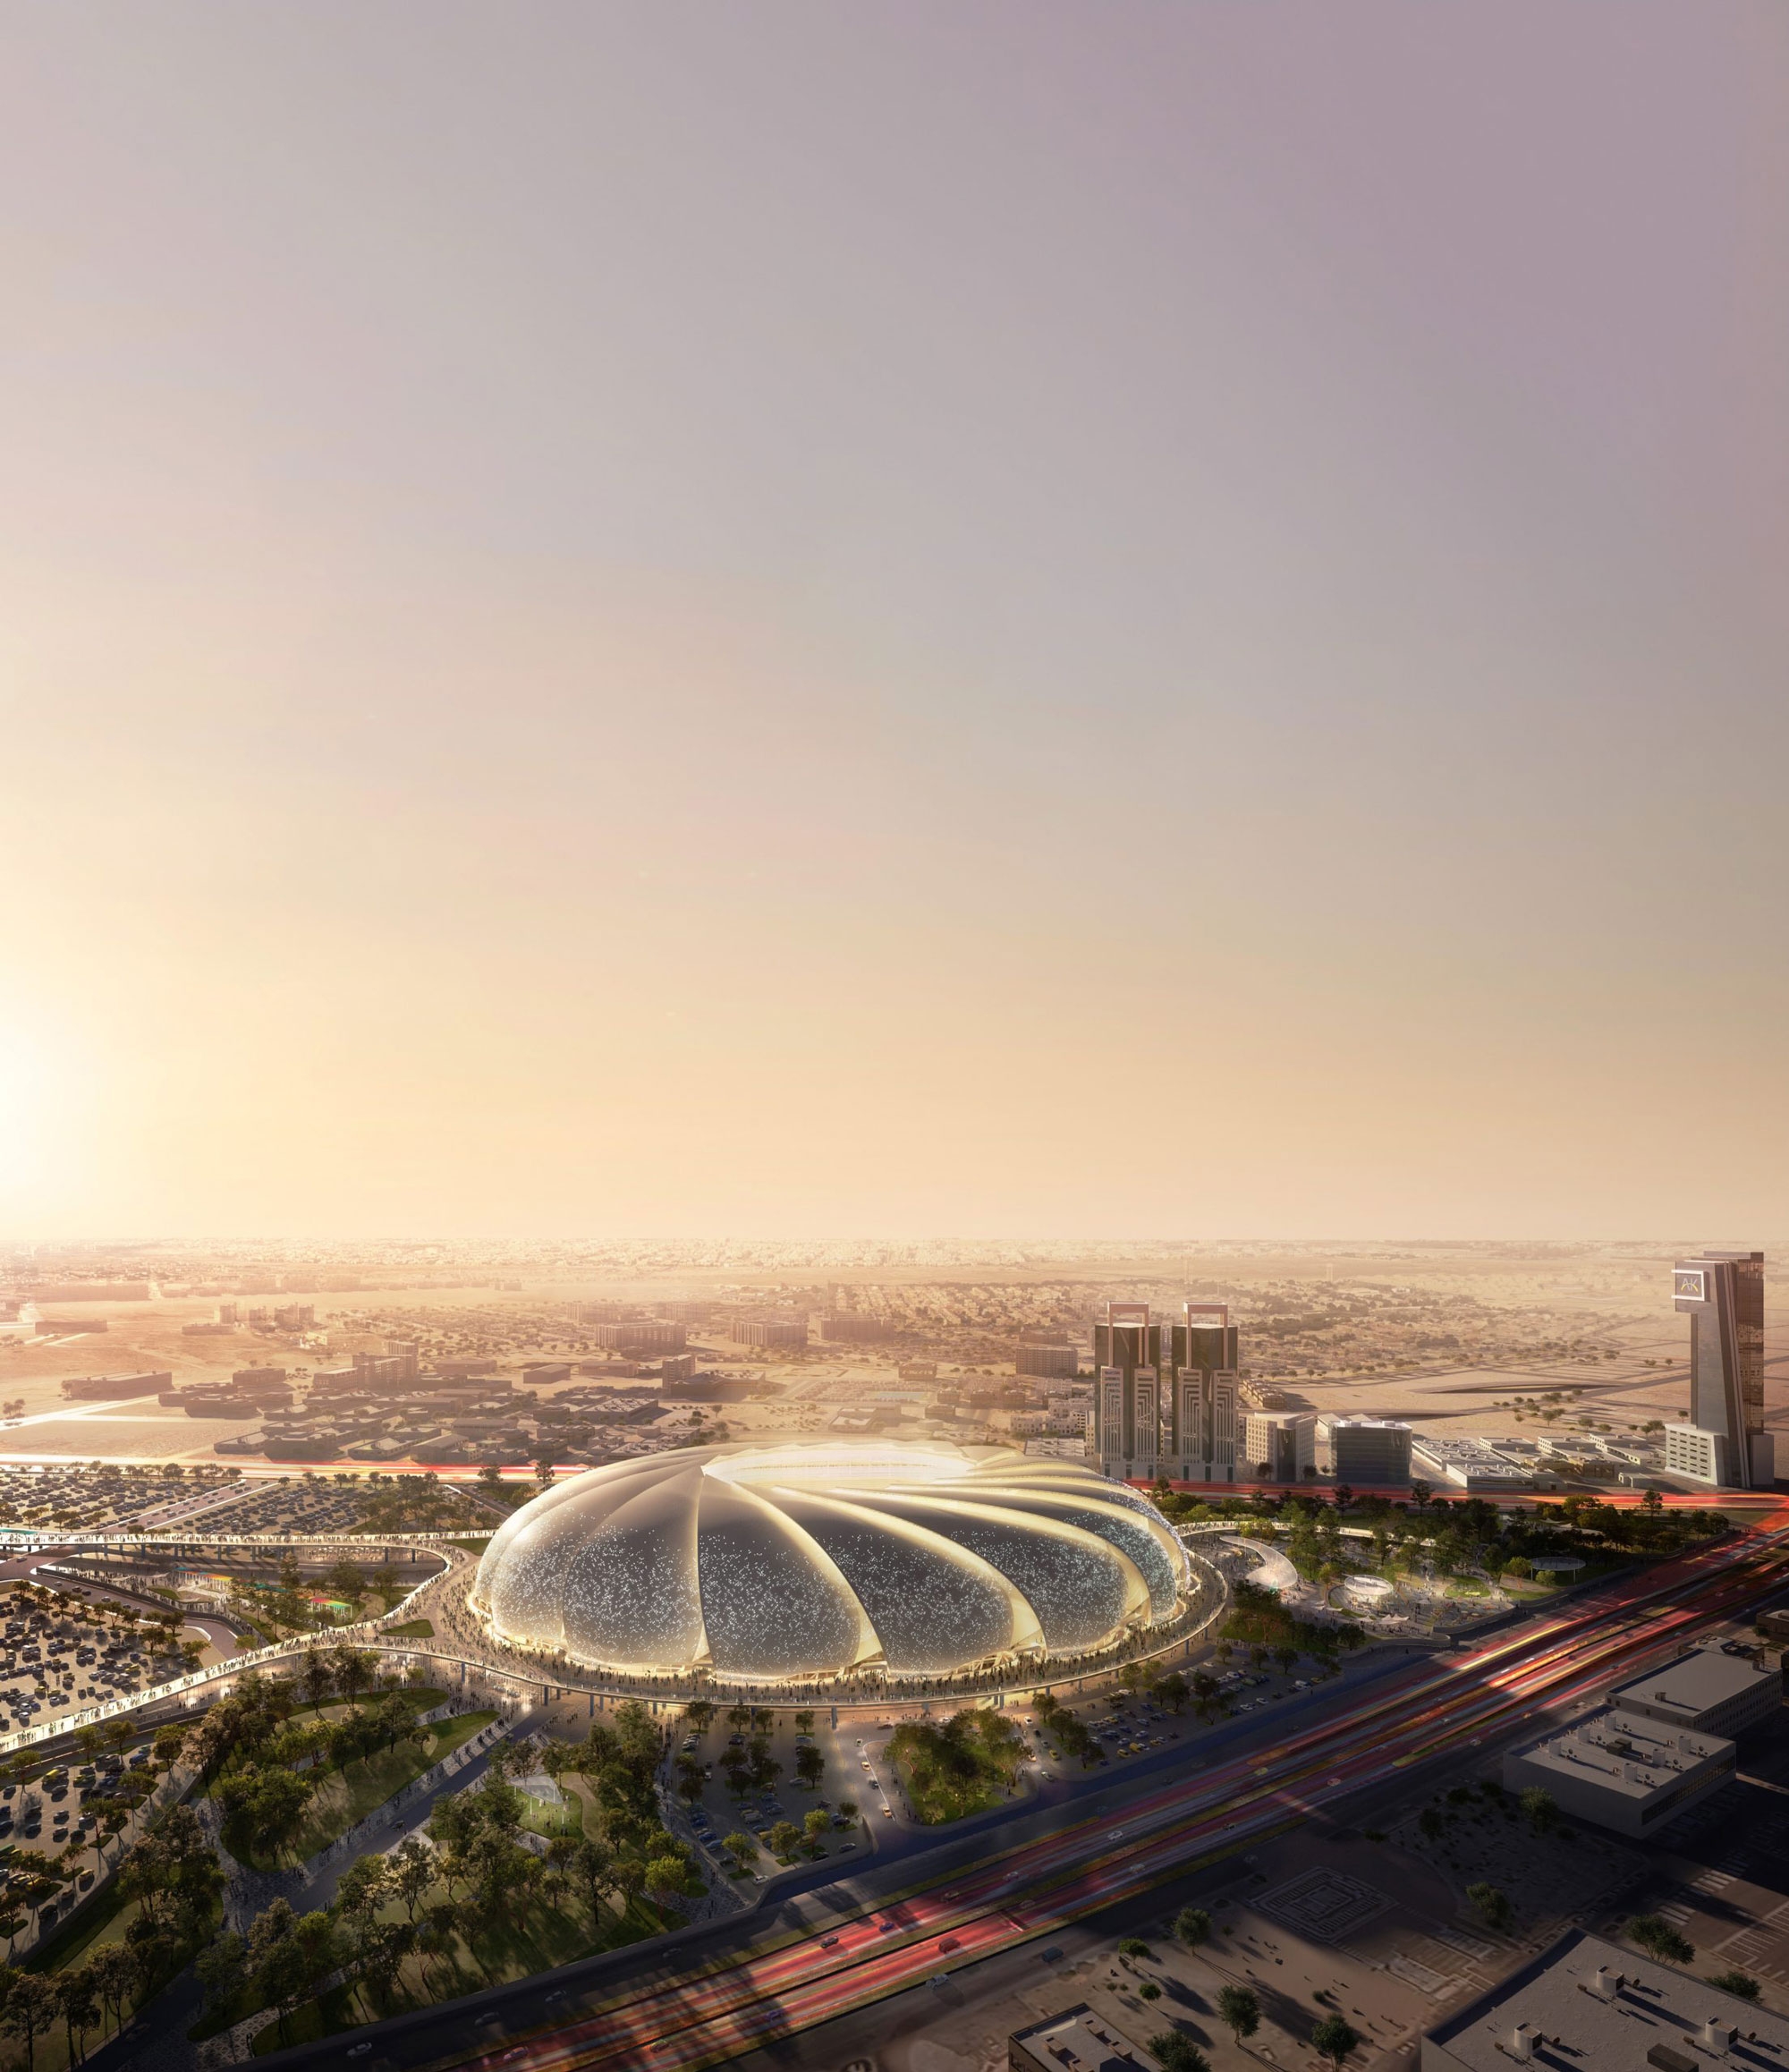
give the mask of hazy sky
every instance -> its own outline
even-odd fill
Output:
[[[1777,0],[1372,5],[864,4],[39,7],[0,4],[0,1218],[4,1233],[1480,1234],[1658,1231],[1751,1243],[1789,1230],[1789,13]]]

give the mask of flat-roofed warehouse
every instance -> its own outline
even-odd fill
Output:
[[[1673,1726],[1731,1738],[1773,1718],[1784,1701],[1784,1676],[1760,1665],[1749,1656],[1731,1656],[1713,1648],[1691,1651],[1666,1666],[1611,1688],[1607,1701],[1630,1713],[1638,1713]]]
[[[1427,2032],[1421,2044],[1420,2072],[1510,2072],[1511,2063],[1591,2072],[1702,2072],[1724,2065],[1732,2072],[1779,2072],[1789,2060],[1789,2021],[1691,1975],[1632,1954],[1594,1935],[1573,1930],[1512,1975]]]
[[[1624,1711],[1604,1709],[1505,1754],[1502,1762],[1505,1788],[1518,1793],[1537,1786],[1547,1791],[1562,1812],[1636,1838],[1651,1834],[1662,1820],[1683,1810],[1732,1778],[1737,1764],[1732,1740],[1681,1728]]]

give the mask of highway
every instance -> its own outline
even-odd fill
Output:
[[[673,2072],[708,2067],[1026,1941],[1295,1823],[1398,1771],[1510,1734],[1542,1708],[1557,1711],[1603,1689],[1615,1669],[1683,1642],[1697,1628],[1735,1614],[1789,1579],[1789,1508],[1740,1538],[1588,1592],[1557,1612],[1455,1656],[1425,1659],[1400,1677],[1395,1688],[1336,1717],[1173,1782],[1148,1785],[1121,1814],[1097,1815],[1016,1847],[890,1904],[872,1904],[826,1932],[741,1954],[613,2000],[547,2033],[471,2051],[458,2061],[469,2072],[526,2066],[528,2072]]]

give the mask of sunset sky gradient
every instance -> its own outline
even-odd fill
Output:
[[[0,1234],[1675,1235],[1752,1244],[1789,1230],[1789,13],[1759,4],[941,4],[148,5],[0,10]]]

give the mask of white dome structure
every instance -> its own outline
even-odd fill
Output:
[[[758,1686],[871,1675],[892,1680],[939,1678],[1088,1654],[1177,1620],[1193,1584],[1177,1537],[1145,1497],[1077,1463],[937,1443],[814,1442],[691,1448],[591,1470],[535,1498],[499,1527],[482,1557],[470,1601],[501,1642],[623,1676],[693,1677]]]

